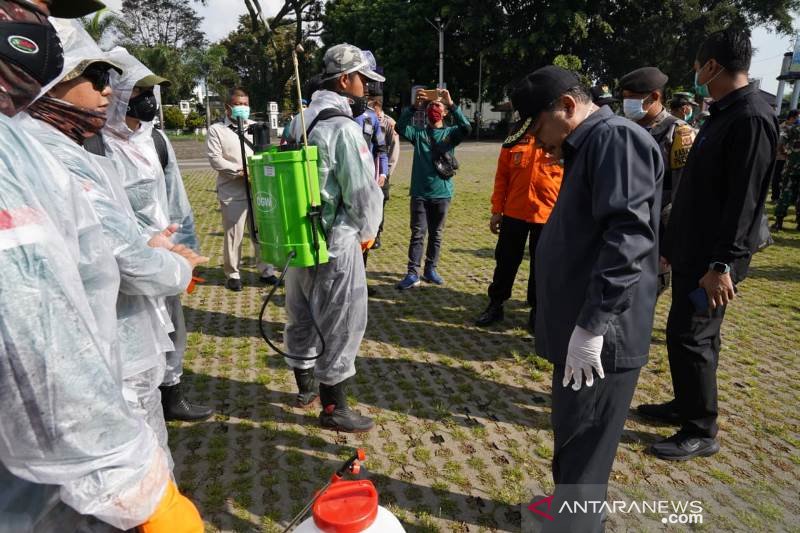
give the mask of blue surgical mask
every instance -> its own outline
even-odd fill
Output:
[[[694,92],[702,98],[710,98],[710,93],[708,88],[708,84],[718,77],[722,72],[725,68],[722,69],[715,75],[704,84],[699,84],[699,72],[705,65],[695,72],[694,79]]]
[[[238,105],[236,106],[232,106],[231,111],[231,118],[235,121],[240,118],[244,121],[246,121],[249,119],[250,111],[250,107],[246,105]]]
[[[699,72],[695,70],[694,79],[694,90],[695,94],[696,94],[702,98],[708,98],[710,95],[707,84],[699,84]]]
[[[633,98],[625,98],[623,101],[623,112],[625,117],[633,121],[637,122],[646,116],[647,112],[643,107],[644,100]]]
[[[692,119],[694,115],[693,110],[691,110],[685,118],[684,120],[688,123],[691,122]]]

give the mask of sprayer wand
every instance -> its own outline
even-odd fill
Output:
[[[306,170],[307,187],[310,205],[309,214],[312,224],[312,240],[316,255],[318,256],[319,250],[318,234],[316,225],[321,223],[321,207],[315,204],[312,192],[311,173],[308,151],[309,145],[304,111],[302,105],[302,90],[299,73],[299,68],[298,53],[304,53],[304,48],[298,43],[292,53],[293,66],[297,92],[300,118],[302,129],[302,136],[304,149],[303,154]]]
[[[250,189],[248,166],[247,157],[245,146],[245,134],[243,121],[241,117],[237,117],[238,134],[240,142],[241,155],[242,159],[243,173],[245,184],[246,195],[249,208],[247,217],[250,227],[250,232],[252,240],[255,246],[259,244],[253,211],[253,204]]]

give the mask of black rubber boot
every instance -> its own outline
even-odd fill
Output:
[[[375,426],[372,419],[362,415],[357,411],[352,410],[347,406],[346,395],[346,380],[333,386],[330,386],[320,383],[319,388],[321,401],[323,409],[320,415],[320,423],[323,428],[344,432],[357,433],[367,432]]]
[[[213,408],[193,404],[183,395],[181,383],[171,386],[160,386],[162,406],[165,420],[195,421],[204,420],[210,417],[213,413]]]
[[[774,231],[782,231],[783,229],[783,217],[776,217],[775,223],[772,225],[770,229]]]
[[[480,327],[488,326],[504,319],[503,303],[499,303],[490,302],[490,303],[482,314],[476,319],[475,324]]]
[[[295,378],[298,389],[298,393],[296,397],[296,405],[300,407],[305,407],[311,405],[318,398],[317,389],[317,382],[314,376],[314,367],[307,369],[294,369]]]

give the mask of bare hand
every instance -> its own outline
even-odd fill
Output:
[[[185,258],[190,264],[193,269],[201,264],[207,263],[210,259],[207,257],[201,256],[189,248],[183,245],[175,245],[171,250],[172,252]]]
[[[440,98],[442,102],[443,103],[448,107],[452,107],[454,104],[449,92],[447,89],[440,89],[438,92]]]
[[[236,174],[238,178],[239,177],[244,177],[244,171],[243,169],[239,169]]]
[[[502,214],[492,214],[491,217],[489,227],[491,232],[496,235],[499,234],[501,228]]]
[[[155,248],[159,248],[172,249],[174,245],[171,239],[172,235],[177,232],[180,226],[177,224],[171,224],[165,229],[151,238],[148,242],[148,246]]]
[[[670,270],[671,269],[671,265],[670,263],[665,257],[661,256],[660,259],[659,265],[660,269],[661,272],[665,272]]]
[[[709,303],[712,309],[726,305],[735,298],[735,293],[733,284],[729,273],[721,274],[710,269],[699,282],[699,286],[705,289]]]
[[[387,178],[385,177],[387,176],[382,174],[378,176],[377,183],[379,187],[383,187],[385,184]]]

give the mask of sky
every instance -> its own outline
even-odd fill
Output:
[[[750,73],[752,78],[762,78],[762,89],[775,94],[778,84],[775,78],[779,75],[784,52],[792,50],[793,37],[776,35],[763,28],[755,28],[752,35],[752,43],[755,50]],[[236,28],[239,16],[247,13],[243,0],[208,0],[207,5],[203,7],[198,1],[195,6],[200,16],[204,18],[201,28],[205,33],[208,39],[213,42],[221,39]],[[262,7],[268,16],[274,15],[279,9],[283,2],[279,0],[261,0]],[[104,0],[110,9],[119,11],[123,0]],[[795,20],[795,28],[800,29],[800,15]]]

